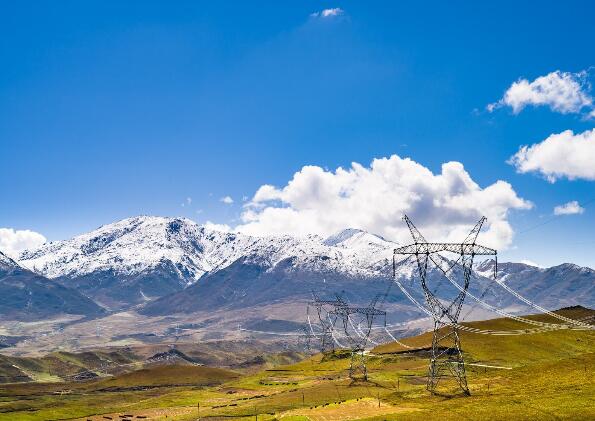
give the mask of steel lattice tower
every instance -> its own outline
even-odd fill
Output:
[[[352,380],[356,381],[360,380],[367,381],[368,377],[366,364],[365,347],[368,341],[375,317],[384,317],[384,323],[386,326],[386,312],[376,308],[379,296],[378,294],[367,307],[354,307],[348,306],[346,302],[341,299],[341,297],[337,297],[337,301],[342,305],[337,305],[332,314],[342,321],[345,336],[349,341],[351,352],[351,358],[349,376]],[[358,326],[365,322],[364,331],[354,325],[351,316],[358,316],[361,320],[357,321]],[[355,336],[350,333],[350,324],[355,334]]]
[[[335,348],[335,340],[333,336],[334,325],[336,320],[335,310],[348,305],[339,297],[334,300],[326,300],[318,298],[313,291],[313,300],[307,304],[307,314],[309,319],[309,310],[312,306],[316,311],[319,325],[321,329],[320,338],[321,342],[320,347],[322,354],[329,351],[334,352]],[[327,309],[328,306],[332,309]]]
[[[470,281],[474,256],[479,255],[497,255],[496,250],[476,244],[477,237],[486,218],[482,217],[462,243],[428,243],[406,215],[404,219],[407,224],[415,243],[394,250],[394,258],[398,255],[412,255],[416,257],[419,276],[427,305],[434,320],[434,327],[431,354],[428,375],[427,388],[430,392],[435,393],[439,381],[444,378],[454,378],[465,394],[470,394],[466,379],[465,366],[461,348],[458,327],[458,320]],[[449,303],[438,298],[428,285],[427,272],[430,260],[446,276],[458,263],[462,268],[463,284],[461,290]],[[448,267],[443,267],[445,260],[437,254],[441,252],[450,252],[459,256],[454,262],[447,263]]]

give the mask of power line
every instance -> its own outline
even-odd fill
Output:
[[[517,236],[531,231],[535,229],[539,228],[556,220],[562,216],[563,215],[555,215],[540,223],[522,230],[516,233]],[[595,198],[593,198],[583,203],[579,203],[579,207],[585,208],[590,204],[594,202],[595,202]]]

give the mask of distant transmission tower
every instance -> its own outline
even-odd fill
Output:
[[[311,323],[309,313],[312,306],[315,310],[317,315],[319,328],[321,329],[320,336],[320,349],[322,353],[329,352],[334,352],[335,348],[335,339],[333,336],[334,324],[336,321],[335,310],[338,308],[347,305],[339,298],[332,300],[319,299],[313,291],[313,300],[307,304],[307,315],[309,323]]]
[[[462,243],[428,243],[408,217],[405,214],[404,219],[407,224],[415,243],[394,250],[393,267],[396,255],[415,255],[422,287],[427,305],[434,320],[434,326],[431,355],[428,376],[427,389],[435,394],[439,380],[446,378],[454,378],[464,393],[469,395],[463,356],[461,350],[458,328],[458,321],[461,310],[469,285],[474,257],[478,255],[497,255],[496,250],[476,244],[477,237],[486,218],[482,217]],[[451,300],[439,299],[428,285],[427,271],[430,260],[446,276],[458,263],[462,268],[463,286],[457,295]],[[454,261],[449,261],[440,256],[439,252],[449,252],[459,256]]]
[[[355,381],[360,380],[367,381],[368,377],[366,362],[365,349],[367,343],[371,332],[374,319],[378,317],[384,317],[384,323],[386,326],[386,312],[375,308],[380,295],[377,295],[367,307],[351,307],[338,296],[337,301],[343,305],[338,305],[332,313],[341,319],[345,335],[349,342],[351,350],[351,360],[349,373],[349,377]],[[351,317],[356,317],[355,322]],[[360,326],[364,324],[363,328]]]

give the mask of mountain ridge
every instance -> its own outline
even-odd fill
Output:
[[[302,237],[282,236],[258,237],[209,229],[186,218],[146,216],[136,216],[104,225],[93,231],[62,241],[47,243],[33,250],[27,250],[19,256],[19,263],[33,269],[65,286],[74,288],[112,311],[145,305],[143,312],[165,314],[169,311],[191,311],[198,308],[211,310],[216,302],[200,294],[229,297],[220,291],[233,287],[238,291],[250,290],[250,282],[271,293],[268,298],[272,300],[293,299],[302,299],[322,281],[333,278],[337,291],[369,285],[379,279],[390,279],[392,253],[397,244],[360,229],[347,228],[325,238],[314,234]],[[500,263],[497,280],[531,296],[539,297],[541,303],[556,307],[565,291],[583,296],[579,304],[592,305],[594,293],[590,283],[595,277],[595,271],[568,263],[545,269],[522,263]],[[478,262],[475,272],[478,278],[493,277],[494,260]],[[397,267],[397,276],[407,280],[412,276],[415,264],[410,260],[407,265]],[[263,305],[268,295],[258,292],[259,299],[240,299],[240,294],[231,294],[241,302]],[[267,282],[278,286],[282,279],[288,281],[285,291],[267,286]],[[565,305],[575,304],[571,295],[560,302]],[[213,283],[215,279],[228,279],[220,285]],[[497,301],[498,306],[510,303]],[[257,273],[249,276],[257,266]],[[230,272],[234,273],[235,279],[229,277]]]
[[[365,231],[352,229],[344,230],[342,235],[325,238],[314,235],[302,237],[282,236],[254,237],[239,233],[229,233],[209,229],[185,218],[175,218],[139,216],[104,225],[93,231],[62,241],[47,243],[35,249],[24,251],[19,257],[19,263],[64,285],[73,286],[110,308],[123,308],[128,304],[140,304],[147,301],[146,297],[156,298],[183,290],[195,283],[205,275],[226,268],[240,258],[248,256],[252,259],[257,259],[269,269],[289,258],[293,258],[295,265],[319,272],[336,272],[352,277],[371,278],[377,276],[390,258],[394,244]]]

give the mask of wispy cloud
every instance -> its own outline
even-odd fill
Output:
[[[525,259],[524,259],[519,262],[530,266],[532,266],[542,268],[543,266],[533,261]]]
[[[595,180],[595,128],[584,132],[576,134],[570,129],[557,134],[553,134],[541,142],[528,146],[522,146],[516,154],[512,156],[508,162],[516,167],[518,173],[536,172],[541,174],[552,183],[561,178]]]
[[[229,205],[234,203],[234,200],[229,196],[224,196],[226,197],[222,197],[220,200],[222,203],[227,204]]]
[[[580,214],[584,213],[585,209],[581,207],[578,201],[571,201],[566,204],[555,206],[554,211],[554,215],[569,215]]]
[[[338,16],[343,15],[345,14],[344,10],[340,8],[336,7],[338,8],[333,8],[325,9],[321,11],[314,12],[309,15],[312,17],[329,18]]]
[[[586,110],[586,118],[593,116],[593,99],[590,95],[590,85],[587,79],[589,73],[585,71],[576,73],[564,72],[558,70],[539,77],[532,81],[522,78],[513,83],[506,91],[499,101],[487,105],[487,110],[491,112],[499,108],[509,106],[515,115],[528,106],[547,106],[553,111],[564,114],[571,113],[580,113]]]

